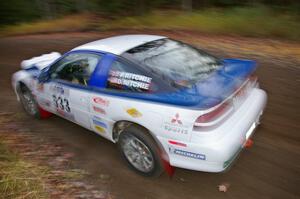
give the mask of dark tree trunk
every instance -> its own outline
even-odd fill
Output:
[[[54,18],[53,17],[52,9],[51,8],[51,4],[50,0],[39,0],[42,8],[42,14],[45,18],[50,19]]]
[[[137,8],[136,13],[136,14],[141,15],[143,15],[146,11],[146,4],[145,0],[138,0],[137,2],[138,4],[136,8]]]
[[[182,0],[182,9],[186,11],[192,11],[193,5],[193,0]]]
[[[78,12],[83,11],[85,11],[87,8],[87,4],[86,0],[76,0],[76,9]]]

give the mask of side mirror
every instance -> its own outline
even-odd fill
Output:
[[[49,70],[50,67],[45,67],[47,68],[42,69],[38,77],[38,81],[41,82],[46,82],[50,79],[50,75]]]

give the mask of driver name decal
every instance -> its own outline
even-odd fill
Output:
[[[127,86],[129,87],[138,88],[142,89],[147,90],[149,89],[152,78],[145,76],[132,73],[123,72],[117,71],[110,71],[110,76],[108,80],[110,83]]]

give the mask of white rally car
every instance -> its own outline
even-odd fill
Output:
[[[254,74],[256,63],[250,60],[228,59],[219,59],[203,51],[192,46],[163,36],[147,35],[123,35],[91,42],[75,48],[61,56],[56,52],[25,60],[21,64],[22,70],[15,73],[12,79],[12,83],[18,97],[27,113],[38,118],[46,118],[52,114],[56,114],[95,132],[118,145],[121,155],[132,169],[145,176],[159,176],[167,165],[200,171],[213,172],[221,172],[229,166],[240,151],[246,144],[258,124],[266,103],[266,93],[258,87],[258,83]]]

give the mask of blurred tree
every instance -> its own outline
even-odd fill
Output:
[[[270,7],[290,12],[300,13],[300,0],[150,0],[152,1],[146,0],[25,0],[0,0],[0,25],[10,24],[27,21],[31,21],[36,19],[43,18],[50,19],[69,14],[74,13],[86,12],[105,13],[105,17],[117,17],[121,15],[142,15],[154,9],[182,9],[186,11],[190,11],[210,7],[223,7],[246,6],[260,4]]]
[[[29,0],[25,1],[19,0],[13,0],[5,1],[7,0],[3,0],[1,1],[0,2],[0,24],[13,24],[19,22],[25,21],[32,20],[41,16],[42,13],[40,11],[35,0]]]
[[[182,9],[188,11],[192,11],[193,5],[193,0],[182,0]]]
[[[182,9],[188,11],[192,11],[193,7],[193,0],[182,0],[181,7]]]
[[[76,9],[78,12],[85,11],[86,11],[87,7],[87,1],[85,0],[77,0],[75,1],[76,3]]]
[[[52,12],[55,10],[51,9],[50,0],[37,0],[35,1],[40,1],[40,6],[41,4],[40,10],[41,8],[44,17],[49,19],[53,18],[54,13]]]

